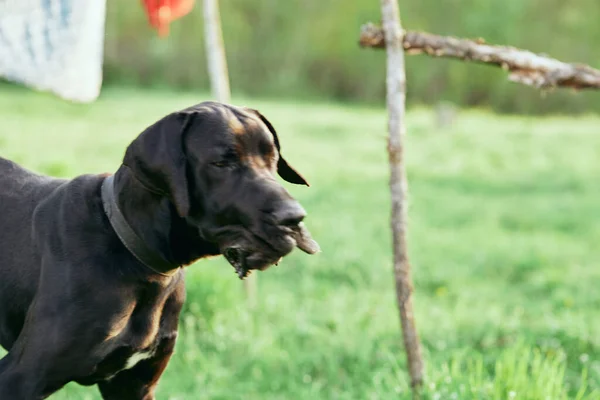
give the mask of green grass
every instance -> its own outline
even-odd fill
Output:
[[[600,183],[600,119],[595,117],[534,119],[523,117],[499,117],[481,112],[464,112],[452,129],[437,130],[428,110],[413,110],[408,113],[407,165],[410,182],[410,246],[415,282],[415,313],[428,369],[424,399],[600,399]],[[385,110],[344,107],[338,105],[281,103],[238,98],[235,102],[259,108],[277,127],[287,159],[309,178],[312,188],[287,186],[309,212],[307,223],[324,251],[315,257],[295,252],[278,267],[259,274],[259,304],[253,313],[245,307],[242,287],[232,268],[220,259],[201,262],[189,269],[187,286],[189,295],[182,321],[182,330],[176,353],[161,382],[158,399],[410,399],[395,299],[390,252],[388,177]],[[0,154],[33,169],[59,176],[116,170],[126,145],[145,127],[167,113],[207,98],[202,95],[108,90],[95,105],[70,105],[52,97],[3,86],[0,96]],[[52,399],[99,399],[95,389],[70,386]]]

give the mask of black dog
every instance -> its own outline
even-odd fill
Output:
[[[0,344],[10,352],[0,360],[0,400],[35,400],[47,397],[71,381],[86,385],[98,385],[104,399],[133,400],[152,400],[158,381],[173,351],[177,334],[179,316],[185,296],[182,267],[206,256],[223,254],[243,279],[250,270],[267,268],[297,247],[311,254],[319,250],[302,222],[306,212],[275,179],[275,173],[293,184],[307,183],[281,156],[277,134],[269,122],[256,110],[206,102],[167,116],[148,128],[128,146],[122,165],[114,175],[84,175],[71,180],[55,179],[34,174],[0,157]]]

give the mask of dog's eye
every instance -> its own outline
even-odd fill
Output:
[[[216,168],[231,168],[236,166],[238,159],[236,154],[233,150],[229,150],[218,156],[214,158],[210,165]]]
[[[215,161],[210,164],[218,168],[227,168],[232,166],[233,165],[231,161],[222,160],[216,161]]]

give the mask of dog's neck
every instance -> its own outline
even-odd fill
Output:
[[[150,190],[139,181],[127,167],[121,167],[114,175],[114,191],[117,204],[126,221],[134,231],[147,246],[156,252],[164,259],[174,265],[185,266],[203,257],[219,254],[218,248],[201,237],[198,230],[189,224],[178,215],[168,198],[163,195]]]

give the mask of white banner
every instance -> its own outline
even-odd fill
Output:
[[[92,102],[98,97],[102,83],[102,68],[106,6],[106,0],[0,0],[0,77],[23,84],[37,90],[50,91],[65,99],[80,102]]]

